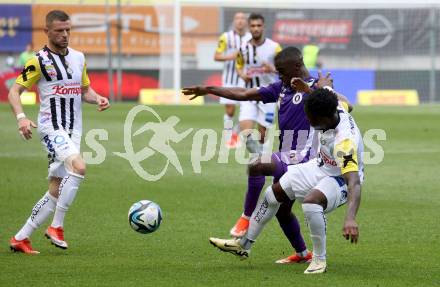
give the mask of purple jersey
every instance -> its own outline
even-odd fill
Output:
[[[307,95],[291,89],[291,87],[283,85],[282,81],[277,81],[265,87],[260,87],[258,91],[261,96],[264,103],[278,102],[278,119],[280,132],[280,141],[279,150],[282,152],[287,152],[291,150],[296,150],[296,159],[300,162],[305,162],[309,160],[313,137],[313,133],[304,110],[304,99]],[[309,78],[305,80],[311,88],[315,84],[317,80],[313,78]]]

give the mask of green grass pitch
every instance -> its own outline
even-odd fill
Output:
[[[292,252],[275,219],[270,223],[255,245],[249,260],[240,261],[232,255],[219,252],[207,243],[210,236],[227,237],[230,228],[240,214],[246,185],[245,166],[236,163],[232,153],[228,164],[218,164],[216,158],[201,164],[202,174],[194,174],[190,159],[193,130],[190,136],[180,143],[172,145],[177,152],[184,171],[183,177],[170,165],[167,175],[157,182],[146,182],[136,175],[127,160],[112,154],[124,151],[123,134],[123,123],[128,112],[133,105],[120,103],[104,113],[96,113],[94,107],[84,105],[84,134],[91,129],[107,129],[109,140],[101,142],[107,152],[106,160],[100,165],[89,165],[85,180],[72,207],[66,217],[65,236],[71,247],[65,251],[55,248],[42,236],[45,226],[32,235],[32,244],[42,254],[32,257],[9,252],[8,240],[21,226],[29,215],[32,206],[46,190],[47,162],[36,133],[31,141],[23,142],[18,135],[15,121],[7,105],[0,105],[0,286],[269,286],[440,286],[440,236],[439,221],[440,193],[438,188],[440,160],[440,106],[355,108],[354,115],[362,131],[374,128],[385,129],[388,139],[380,143],[386,152],[382,164],[366,166],[366,176],[358,218],[361,234],[358,246],[351,245],[342,238],[341,231],[345,207],[340,208],[328,216],[328,272],[320,276],[303,276],[306,265],[277,266],[273,261]],[[163,119],[175,114],[181,119],[176,130],[213,128],[221,132],[223,113],[221,106],[209,105],[201,107],[177,106],[158,106],[154,108]],[[143,235],[135,232],[128,226],[127,213],[131,204],[142,199],[154,200],[162,207],[164,219],[157,233]],[[158,154],[141,163],[146,170],[155,171],[163,166],[165,159]],[[293,208],[300,220],[304,237],[311,248],[308,231],[298,204]],[[137,151],[145,145],[149,133],[134,140]],[[143,113],[135,121],[136,128],[152,118]],[[35,120],[37,113],[37,107],[26,107],[27,114]],[[83,141],[82,151],[91,151]]]

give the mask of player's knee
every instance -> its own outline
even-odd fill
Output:
[[[260,160],[261,159],[257,159],[252,161],[248,164],[248,175],[251,176],[258,176],[263,175],[262,172],[262,164]]]
[[[62,179],[57,177],[51,177],[49,181],[49,194],[55,198],[58,198],[59,196],[59,187]]]
[[[292,207],[293,203],[291,200],[290,202],[281,204],[281,205],[276,215],[277,218],[280,223],[286,223],[291,221],[291,220],[294,216],[292,212]]]
[[[306,196],[303,201],[303,204],[316,204],[321,206],[325,209],[327,205],[327,199],[325,195],[320,191],[315,189]]]
[[[74,173],[79,175],[84,176],[86,172],[86,164],[85,162],[79,154],[70,157],[67,159],[66,159],[65,163],[68,170]]]

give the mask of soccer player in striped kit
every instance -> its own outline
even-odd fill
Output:
[[[248,24],[252,39],[243,44],[240,49],[240,53],[236,65],[237,71],[240,76],[245,82],[245,88],[255,88],[264,87],[278,80],[278,78],[274,64],[275,56],[282,50],[281,45],[264,36],[264,24],[265,20],[263,16],[259,14],[252,13],[248,18]],[[246,145],[249,151],[253,153],[261,153],[266,133],[266,129],[272,127],[275,115],[276,103],[264,103],[260,101],[245,101],[240,103],[240,112],[239,119],[241,131],[250,130],[257,124],[261,137],[259,141],[252,140],[249,134],[245,134],[246,138]]]
[[[34,230],[41,226],[54,211],[54,216],[51,225],[47,228],[45,235],[54,245],[66,250],[68,246],[64,238],[64,231],[63,227],[65,214],[73,202],[79,187],[85,176],[86,164],[80,154],[80,146],[82,130],[82,118],[81,105],[82,101],[98,105],[98,112],[108,109],[110,105],[107,99],[97,94],[90,86],[90,82],[87,73],[84,54],[68,47],[71,25],[69,16],[63,11],[53,10],[46,15],[46,23],[45,32],[48,38],[48,44],[25,64],[23,71],[9,91],[9,101],[18,122],[19,133],[27,140],[32,139],[32,129],[37,127],[24,113],[20,100],[20,93],[37,83],[40,99],[40,111],[38,117],[38,130],[41,142],[48,153],[49,164],[48,171],[49,188],[44,195],[35,205],[29,218],[19,232],[10,239],[10,246],[12,250],[29,254],[39,254],[32,247],[29,239]]]
[[[247,19],[245,14],[241,12],[237,12],[234,16],[233,21],[233,29],[227,32],[225,32],[219,37],[218,46],[215,53],[214,60],[224,62],[224,65],[222,77],[222,87],[244,87],[244,81],[239,76],[236,70],[236,60],[239,54],[239,50],[243,43],[245,43],[251,39],[251,35],[247,30]],[[234,126],[233,121],[236,106],[239,102],[224,98],[220,98],[220,103],[225,105],[224,124],[224,129],[228,131],[226,134],[231,136],[226,142],[226,146],[229,148],[235,148],[238,141],[238,135],[232,130]]]

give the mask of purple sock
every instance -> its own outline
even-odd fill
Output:
[[[280,225],[285,235],[288,239],[292,246],[298,253],[302,252],[306,250],[306,246],[303,238],[300,231],[300,226],[298,221],[295,215],[291,211],[294,201],[290,201],[287,203],[283,203],[280,207],[279,211],[276,215]],[[279,180],[287,170],[287,164],[282,161],[280,153],[273,153],[272,156],[272,160],[276,165],[275,173],[273,175],[273,179],[274,183],[278,182]]]
[[[306,250],[306,245],[300,231],[300,226],[296,216],[289,212],[288,216],[284,213],[282,214],[277,213],[277,218],[282,229],[285,235],[288,239],[290,243],[297,253],[302,252]]]
[[[265,176],[248,176],[248,188],[245,199],[244,208],[244,215],[250,217],[255,209],[261,192],[264,186],[265,182]]]

